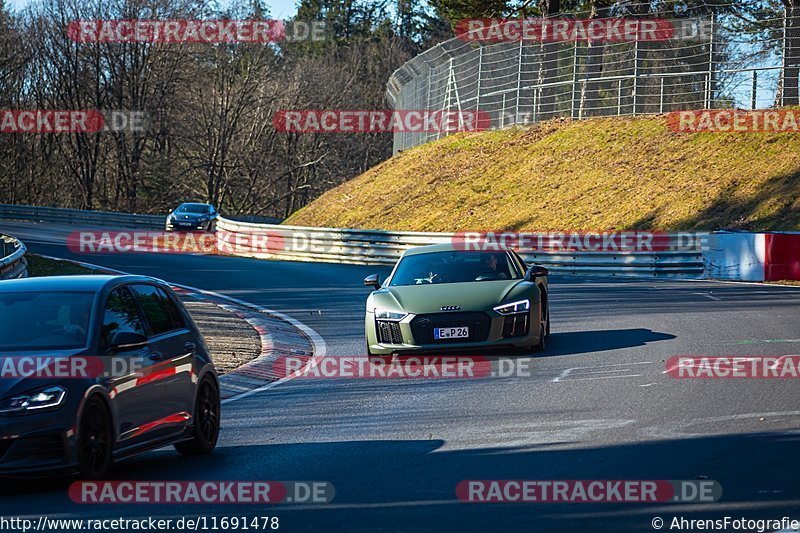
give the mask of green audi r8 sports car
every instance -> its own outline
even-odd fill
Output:
[[[367,299],[365,327],[368,355],[375,356],[420,352],[429,354],[444,351],[479,352],[495,349],[543,350],[550,327],[548,297],[547,269],[540,266],[527,266],[515,251],[474,251],[459,249],[452,244],[438,244],[409,249],[402,256],[387,279],[382,284],[377,275],[366,277],[364,284],[376,288]]]

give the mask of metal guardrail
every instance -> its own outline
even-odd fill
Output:
[[[11,236],[0,234],[0,280],[14,279],[27,277],[28,274],[26,253],[27,251],[25,245],[17,239]]]
[[[0,219],[10,219],[77,224],[91,226],[105,226],[156,229],[164,229],[165,216],[153,215],[132,214],[102,211],[90,211],[49,207],[29,206],[6,204],[0,204]]]
[[[374,265],[393,265],[407,248],[416,246],[451,242],[457,234],[450,233],[386,231],[309,227],[241,222],[219,217],[217,222],[218,242],[234,244],[234,255],[280,260]],[[677,277],[698,278],[703,277],[704,264],[702,246],[685,250],[672,245],[689,234],[671,235],[665,250],[652,252],[637,251],[627,252],[572,252],[520,251],[526,261],[546,266],[555,273],[647,277]],[[156,215],[135,215],[120,213],[0,204],[0,218],[64,223],[96,227],[136,227],[144,229],[163,229],[164,218]],[[707,233],[694,233],[696,243],[705,242]],[[223,245],[220,251],[227,254]]]
[[[357,264],[394,264],[405,250],[411,247],[452,241],[456,235],[452,233],[375,231],[349,229],[319,228],[235,222],[221,217],[216,225],[222,239],[239,243],[236,254],[266,259]],[[569,252],[519,251],[525,261],[546,266],[556,273],[649,277],[702,277],[704,270],[702,246],[685,250],[669,251],[678,248],[677,239],[685,239],[687,234],[671,235],[666,250],[651,252],[636,251],[630,252]],[[256,234],[272,239],[272,245],[264,246],[263,242],[255,242],[251,237]],[[705,242],[708,233],[693,233],[696,243]]]

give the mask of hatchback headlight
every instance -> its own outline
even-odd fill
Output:
[[[66,397],[66,389],[60,386],[53,386],[41,389],[26,393],[17,395],[0,401],[0,414],[24,414],[31,413],[43,410],[59,408],[63,403]]]
[[[375,308],[375,318],[381,320],[400,321],[408,315],[407,313],[392,311],[385,309]]]
[[[495,311],[502,315],[508,315],[526,312],[530,310],[530,301],[526,299],[494,307],[494,311]]]

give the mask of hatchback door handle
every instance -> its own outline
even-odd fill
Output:
[[[150,352],[149,355],[149,359],[155,361],[160,361],[164,359],[164,355],[158,352]]]
[[[184,349],[190,352],[194,352],[196,345],[194,342],[186,342],[184,345]]]

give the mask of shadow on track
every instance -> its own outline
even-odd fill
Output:
[[[40,483],[39,493],[3,484],[0,500],[0,516],[46,513],[85,517],[107,516],[278,515],[290,531],[346,530],[351,531],[456,531],[518,530],[535,523],[537,531],[562,531],[577,528],[594,531],[645,531],[655,515],[667,521],[678,515],[688,519],[717,518],[733,514],[750,518],[777,518],[797,512],[800,496],[796,480],[800,474],[800,464],[794,459],[800,436],[794,433],[751,433],[743,434],[660,440],[610,446],[559,447],[554,443],[520,447],[449,450],[443,440],[404,440],[346,441],[223,447],[209,457],[181,458],[168,450],[156,452],[119,464],[113,472],[114,479],[160,480],[304,480],[331,481],[336,487],[336,498],[331,505],[266,506],[136,505],[77,505],[68,500],[65,489]],[[718,480],[724,491],[719,503],[661,504],[580,503],[562,504],[522,503],[495,504],[463,503],[456,499],[455,488],[462,480],[479,479],[555,480],[566,479],[705,479]]]
[[[650,343],[666,340],[675,339],[675,335],[658,332],[643,328],[632,328],[630,329],[620,329],[598,330],[553,333],[547,340],[547,346],[544,352],[533,355],[541,357],[578,354],[645,346]]]

